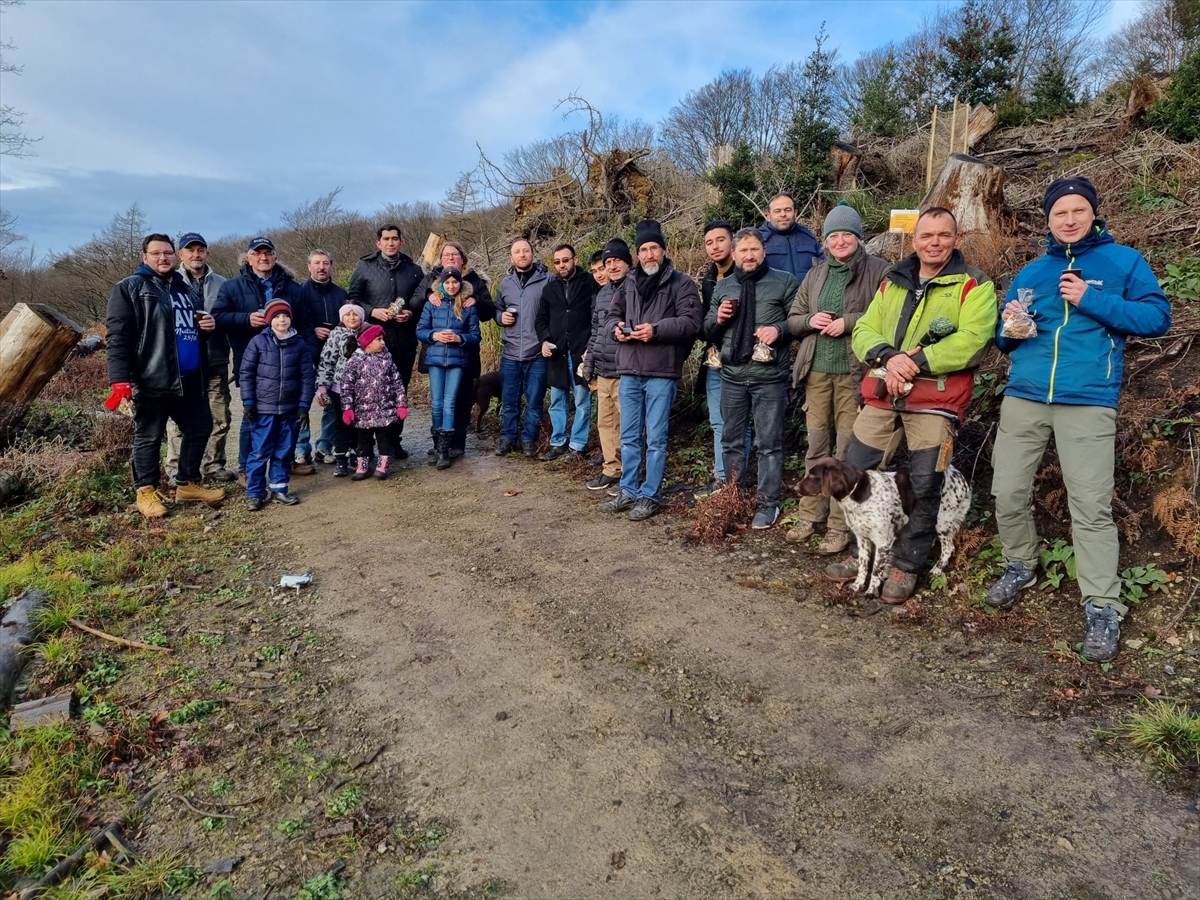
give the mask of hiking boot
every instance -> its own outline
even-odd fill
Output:
[[[803,521],[798,521],[785,535],[785,541],[792,543],[807,543],[817,530],[815,522]]]
[[[858,563],[856,557],[850,556],[841,562],[827,565],[824,570],[825,576],[829,579],[838,582],[845,582],[852,581],[858,577]]]
[[[430,465],[434,465],[436,463],[437,453],[437,430],[431,427],[430,431],[430,435],[432,443],[430,448],[427,450],[426,455]]]
[[[349,475],[348,459],[346,454],[335,454],[334,462],[335,466],[334,477],[344,477]]]
[[[291,475],[301,476],[316,475],[316,468],[312,463],[303,459],[296,459],[290,470]]]
[[[410,455],[403,447],[398,439],[396,443],[396,447],[391,455],[395,459],[402,461],[408,459]]]
[[[1115,608],[1109,607],[1096,607],[1090,601],[1084,606],[1087,619],[1086,631],[1081,650],[1081,655],[1090,662],[1105,662],[1115,657],[1119,651],[1120,624],[1123,620]]]
[[[585,483],[585,487],[589,490],[595,491],[604,490],[615,484],[619,484],[620,479],[618,477],[601,474]]]
[[[211,471],[205,474],[204,478],[213,481],[226,483],[236,481],[237,475],[222,467]]]
[[[584,451],[574,450],[570,450],[565,460],[569,463],[581,463],[587,465],[591,464]]]
[[[462,458],[465,454],[465,447],[461,447],[452,445],[449,450],[449,456],[451,460]]]
[[[609,497],[617,497],[621,494],[620,483],[619,479],[608,487],[604,494]]]
[[[241,487],[244,488],[247,486],[247,482],[246,473],[244,469],[239,469],[237,475],[237,479]]]
[[[137,488],[136,502],[137,508],[142,515],[147,518],[158,518],[166,515],[167,509],[163,502],[165,498],[154,485]]]
[[[656,515],[660,509],[660,505],[657,501],[643,497],[638,500],[635,506],[628,512],[628,518],[632,521],[642,521]]]
[[[828,529],[815,552],[820,555],[833,555],[846,550],[850,543],[850,532],[834,529]]]
[[[752,530],[765,530],[771,528],[775,523],[778,517],[779,511],[777,506],[763,504],[758,507],[752,521],[751,526]]]
[[[493,455],[500,457],[505,456],[514,452],[518,449],[515,441],[505,440],[497,447]],[[436,447],[433,452],[436,458]]]
[[[587,460],[589,466],[594,467],[599,467],[603,465],[604,459],[602,451],[598,451],[597,453]]]
[[[369,462],[368,457],[362,456],[358,456],[356,471],[351,475],[351,479],[355,481],[365,480],[369,474]]]
[[[177,502],[193,501],[208,502],[215,502],[224,500],[226,496],[225,489],[207,489],[198,484],[188,483],[179,483],[176,492],[175,498]]]
[[[911,597],[915,590],[918,579],[918,574],[906,572],[894,565],[882,587],[881,596],[884,601],[895,604],[901,604]]]
[[[536,445],[531,444],[524,447],[523,454],[526,458],[532,459],[537,457],[537,452]]]
[[[696,490],[693,495],[693,498],[698,501],[714,495],[720,492],[725,486],[725,480],[717,478],[712,480],[706,485]]]
[[[1007,561],[1005,569],[1001,577],[990,587],[985,601],[991,606],[998,609],[1007,609],[1012,607],[1020,591],[1035,584],[1037,579],[1036,571],[1027,567],[1022,561]]]
[[[298,504],[301,500],[296,496],[286,491],[271,491],[271,501],[285,505],[290,506]]]
[[[379,480],[386,480],[389,474],[388,470],[390,461],[390,457],[387,455],[381,455],[379,459],[379,463],[374,472],[374,477]]]
[[[538,457],[539,461],[547,462],[556,460],[568,453],[568,449],[566,445],[551,445],[547,451]]]
[[[616,496],[600,505],[600,510],[610,513],[617,513],[624,512],[633,508],[638,502],[635,498],[618,491]]]
[[[444,470],[450,468],[452,464],[449,445],[453,437],[453,430],[442,430],[438,433],[436,446],[438,454],[436,466],[438,470]]]
[[[250,497],[247,501],[247,507],[249,511],[254,512],[262,510],[266,504],[266,497]]]

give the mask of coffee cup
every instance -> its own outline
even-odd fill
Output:
[[[515,319],[518,315],[519,310],[517,306],[513,305],[509,305],[505,311],[509,314]]]

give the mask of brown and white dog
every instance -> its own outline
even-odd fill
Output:
[[[858,544],[858,574],[850,589],[860,592],[866,585],[868,595],[877,595],[891,568],[892,548],[898,535],[907,523],[916,502],[908,471],[886,472],[859,470],[838,459],[825,458],[815,461],[799,485],[799,492],[805,496],[823,495],[837,500],[843,509],[848,526],[855,536]],[[971,492],[966,478],[952,466],[946,468],[936,528],[941,545],[939,561],[931,571],[931,575],[941,574],[953,554],[953,541],[970,508]],[[873,568],[871,557],[872,548],[875,552]]]

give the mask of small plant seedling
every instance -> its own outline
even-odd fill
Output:
[[[213,701],[198,699],[190,702],[183,707],[172,712],[167,717],[167,722],[174,725],[190,724],[200,721],[216,712],[220,705]]]
[[[1061,540],[1056,540],[1047,549],[1039,551],[1039,561],[1046,578],[1038,588],[1044,590],[1048,587],[1057,590],[1065,578],[1076,579],[1076,564],[1073,546]]]
[[[297,895],[297,900],[341,900],[341,885],[337,875],[330,871],[321,874],[309,879],[300,889]]]
[[[344,817],[350,814],[361,805],[365,792],[363,786],[355,785],[344,788],[336,795],[327,802],[326,809],[327,816],[332,819]]]
[[[303,818],[290,818],[286,819],[278,825],[278,830],[283,834],[289,837],[294,837],[301,833],[305,830],[305,822]]]
[[[216,778],[209,786],[208,791],[208,795],[212,797],[223,797],[229,794],[235,785],[232,780],[221,778]]]
[[[1143,566],[1133,566],[1121,572],[1121,600],[1129,605],[1137,604],[1152,592],[1166,590],[1170,580],[1168,574],[1151,563]]]

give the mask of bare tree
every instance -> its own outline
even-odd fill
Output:
[[[20,130],[24,122],[24,113],[5,103],[0,102],[0,155],[15,157],[23,157],[32,155],[32,145],[41,139],[32,137]],[[22,74],[23,66],[15,65],[7,55],[16,49],[12,41],[0,41],[0,76],[14,77]],[[0,15],[10,8],[22,5],[22,0],[0,0]]]
[[[1106,41],[1103,54],[1098,57],[1095,71],[1111,80],[1141,74],[1172,72],[1187,53],[1195,50],[1200,43],[1200,4],[1195,0],[1142,0],[1140,15],[1126,22]]]
[[[1091,62],[1098,50],[1098,42],[1094,40],[1097,30],[1107,17],[1111,7],[1111,0],[992,0],[995,15],[1009,23],[1017,45],[1017,51],[1011,64],[1014,88],[1028,98],[1034,80],[1051,59],[1061,61],[1069,78],[1077,78]]]
[[[141,263],[141,244],[146,231],[146,219],[138,204],[134,203],[125,211],[116,215],[105,229],[84,244],[70,249],[63,254],[51,254],[51,268],[59,277],[63,294],[59,301],[65,313],[78,315],[87,322],[104,321],[108,294],[117,281],[133,273]]]
[[[680,102],[670,110],[661,127],[662,145],[677,166],[694,174],[705,174],[723,162],[719,155],[725,147],[732,148],[747,140],[748,116],[756,89],[756,80],[748,67],[740,70],[727,70],[699,89],[688,92]]]

